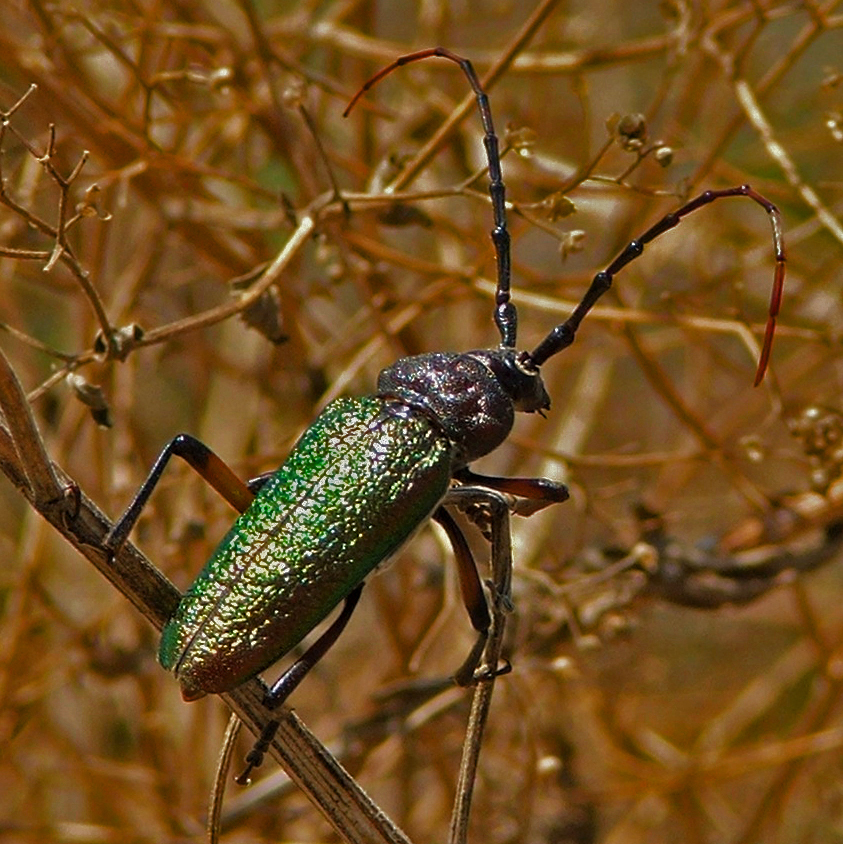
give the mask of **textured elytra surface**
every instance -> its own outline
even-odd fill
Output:
[[[394,401],[372,397],[335,400],[306,432],[285,462],[260,491],[253,505],[236,521],[186,595],[163,632],[159,656],[162,666],[175,671],[187,695],[227,691],[275,662],[321,622],[372,570],[388,558],[433,510],[446,492],[452,469],[451,444],[427,418]]]

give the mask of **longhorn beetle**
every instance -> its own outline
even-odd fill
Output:
[[[268,689],[264,702],[271,710],[280,706],[341,634],[359,599],[365,578],[391,555],[430,517],[442,526],[454,550],[463,597],[478,640],[454,679],[468,685],[475,678],[491,618],[475,564],[464,537],[445,505],[451,484],[479,486],[546,505],[568,498],[566,486],[548,479],[487,477],[472,472],[469,464],[498,447],[509,435],[515,411],[544,413],[551,405],[539,371],[543,364],[571,344],[584,317],[611,285],[615,275],[643,252],[645,246],[698,209],[724,197],[747,197],[763,207],[771,219],[776,262],[769,315],[754,384],[760,383],[768,363],[785,273],[785,256],[780,215],[776,207],[748,185],[706,192],[669,214],[627,245],[609,266],[595,276],[578,306],[529,353],[516,348],[517,312],[510,296],[510,245],[500,158],[489,102],[470,61],[440,47],[402,56],[366,82],[346,109],[345,116],[366,91],[400,65],[440,56],[458,64],[473,89],[482,121],[494,226],[491,235],[498,265],[494,318],[501,338],[498,347],[459,353],[436,352],[403,358],[381,372],[374,396],[335,399],[303,434],[280,469],[244,484],[208,447],[186,433],[175,437],[162,451],[143,485],[103,543],[112,555],[122,546],[171,456],[180,456],[241,513],[163,629],[159,655],[162,666],[176,673],[185,701],[230,690],[276,663],[344,601],[342,611],[309,649]],[[278,725],[271,720],[250,753],[241,781],[261,762]]]

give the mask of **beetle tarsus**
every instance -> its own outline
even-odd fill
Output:
[[[249,785],[251,781],[251,774],[253,770],[261,766],[280,725],[279,720],[273,719],[264,726],[259,738],[246,756],[246,766],[242,773],[234,779],[239,785],[244,786]]]
[[[488,630],[480,632],[479,636],[464,662],[453,676],[454,682],[461,687],[466,687],[475,683],[477,678],[476,675],[478,666],[487,642],[488,636]]]
[[[510,659],[502,658],[502,664],[494,668],[490,667],[485,667],[477,671],[474,678],[474,682],[477,683],[491,680],[512,673],[512,665]]]

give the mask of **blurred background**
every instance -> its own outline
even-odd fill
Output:
[[[781,209],[789,254],[784,299],[770,370],[761,387],[752,386],[771,290],[775,258],[769,216],[748,198],[728,198],[690,216],[620,274],[571,347],[543,368],[553,407],[547,418],[521,417],[508,443],[474,467],[482,473],[554,477],[571,485],[571,501],[514,521],[515,605],[506,640],[514,671],[498,683],[481,762],[470,840],[490,842],[839,842],[843,836],[843,578],[839,558],[843,286],[843,13],[838,2],[526,2],[316,0],[153,0],[71,3],[8,0],[0,33],[0,342],[24,384],[53,458],[112,518],[120,514],[166,441],[182,430],[199,436],[247,479],[278,465],[302,430],[335,395],[372,392],[379,370],[405,354],[494,346],[492,221],[477,109],[423,150],[471,89],[455,64],[436,59],[396,71],[342,119],[342,110],[365,79],[402,53],[439,44],[471,58],[487,86],[504,155],[520,345],[532,349],[630,239],[701,190],[749,183]],[[184,705],[175,681],[156,664],[157,632],[28,506],[4,478],[0,490],[0,840],[14,842],[175,842],[199,839],[227,711],[216,697]],[[299,714],[414,841],[444,840],[470,695],[424,685],[456,669],[472,642],[446,540],[428,526],[368,588],[346,634],[291,701]],[[181,590],[186,588],[234,517],[230,509],[187,468],[170,467],[132,538]],[[228,792],[224,841],[333,841],[314,808],[268,762],[261,787]],[[244,319],[233,299],[275,257],[309,212],[317,222],[276,285]],[[101,337],[107,327],[124,328],[122,349],[105,354]],[[488,553],[476,530],[470,537],[481,562]],[[349,195],[346,212],[332,193],[332,183]]]

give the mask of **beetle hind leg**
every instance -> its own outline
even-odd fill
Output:
[[[275,710],[281,706],[309,672],[337,640],[345,628],[359,600],[364,584],[360,583],[346,598],[341,613],[319,637],[291,667],[285,671],[266,693],[263,703],[269,710]],[[261,765],[281,722],[272,718],[264,727],[259,737],[246,757],[246,766],[243,772],[235,778],[239,785],[247,785],[252,771]]]

